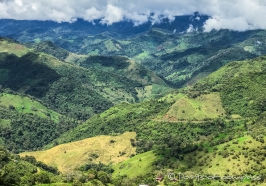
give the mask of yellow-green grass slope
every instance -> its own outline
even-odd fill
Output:
[[[265,144],[255,140],[247,133],[245,136],[237,138],[227,142],[212,147],[206,146],[201,150],[197,150],[184,156],[184,160],[180,161],[176,161],[176,163],[174,167],[171,171],[177,175],[180,173],[187,176],[192,175],[213,175],[220,176],[216,181],[224,181],[223,177],[227,175],[236,177],[239,176],[249,176],[249,178],[263,179],[262,175],[265,175],[265,170],[266,162],[265,160],[266,148]],[[249,185],[252,179],[245,179],[235,180],[229,185]],[[215,183],[215,180],[210,181]],[[263,183],[259,185],[264,185]]]
[[[160,99],[162,101],[166,100],[164,101],[172,102],[174,103],[169,109],[167,113],[161,118],[157,118],[157,120],[162,121],[176,122],[183,121],[188,121],[188,120],[196,122],[198,121],[202,121],[208,119],[213,119],[221,117],[224,117],[226,114],[225,110],[224,110],[220,96],[220,93],[215,92],[217,93],[204,94],[199,96],[195,98],[189,98],[187,95],[179,93],[180,94],[170,94]]]
[[[0,53],[5,52],[12,54],[14,54],[20,57],[24,55],[28,52],[31,51],[31,50],[26,47],[22,45],[20,45],[17,43],[11,42],[6,39],[1,39],[0,37]]]
[[[117,136],[99,136],[65,144],[59,145],[50,149],[44,151],[28,152],[22,153],[21,156],[25,156],[28,155],[33,156],[39,161],[41,161],[51,166],[57,167],[60,171],[65,172],[72,170],[91,161],[95,163],[99,163],[110,164],[110,163],[115,164],[123,161],[128,159],[131,155],[136,153],[136,148],[131,145],[130,139],[135,139],[137,133],[131,132],[127,132]]]
[[[153,151],[149,151],[141,154],[139,154],[114,166],[114,173],[111,175],[114,177],[122,176],[126,176],[129,178],[134,178],[138,176],[144,175],[148,173],[153,171],[154,168],[152,164],[157,158]]]

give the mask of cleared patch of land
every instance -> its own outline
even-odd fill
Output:
[[[54,111],[47,109],[45,106],[38,102],[34,100],[27,97],[19,96],[21,95],[16,95],[5,93],[0,93],[0,105],[3,105],[7,107],[12,107],[17,111],[23,113],[29,113],[38,115],[40,117],[45,118],[49,118],[56,122],[59,120],[59,117],[62,116]]]
[[[113,177],[121,176],[125,176],[125,175],[130,178],[133,178],[138,176],[147,174],[148,172],[152,172],[153,167],[152,164],[156,159],[156,155],[151,151],[144,153],[135,156],[129,159],[114,166],[114,170]]]
[[[106,164],[112,163],[115,164],[127,160],[131,155],[136,153],[136,148],[131,145],[130,139],[135,139],[137,133],[131,132],[127,132],[123,134],[116,136],[99,136],[65,144],[59,145],[48,150],[43,151],[29,152],[22,153],[21,156],[34,156],[38,161],[42,161],[48,165],[56,167],[62,172],[66,172],[74,169],[78,167],[91,161],[95,163],[99,163],[100,162]]]
[[[22,45],[18,45],[17,43],[11,43],[7,41],[3,40],[5,41],[0,41],[0,53],[5,52],[14,54],[20,57],[24,55],[25,54],[31,50],[26,47]]]
[[[176,122],[179,121],[185,121],[189,120],[196,121],[201,121],[205,119],[213,119],[225,115],[225,111],[222,105],[221,99],[219,93],[213,93],[209,94],[205,94],[193,99],[186,96],[183,97],[178,99],[164,116],[161,120],[166,121]]]

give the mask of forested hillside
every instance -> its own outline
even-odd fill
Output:
[[[94,68],[84,68],[62,62],[53,57],[42,53],[38,53],[16,43],[6,40],[2,38],[0,45],[1,50],[0,57],[1,82],[2,88],[6,88],[33,96],[41,100],[47,107],[67,116],[81,120],[84,120],[96,113],[100,113],[115,104],[122,102],[136,102],[140,99],[148,98],[156,94],[160,94],[161,91],[167,90],[165,83],[156,75],[144,69],[143,77],[147,77],[147,81],[137,81],[138,75],[136,78],[126,77],[126,72],[123,74],[117,74]],[[131,63],[123,59],[128,66]],[[136,68],[131,69],[133,75]],[[156,90],[153,94],[153,84]],[[149,87],[149,93],[144,92]],[[116,61],[122,60],[117,57]]]
[[[264,185],[266,178],[266,144],[266,56],[266,31],[257,29],[241,31],[222,29],[204,31],[208,16],[195,13],[188,16],[179,16],[171,22],[169,17],[161,17],[159,22],[154,21],[151,14],[146,23],[136,26],[133,21],[127,20],[109,25],[102,25],[99,20],[89,22],[79,19],[72,23],[57,23],[50,21],[23,21],[0,19],[0,185],[23,185],[126,186],[135,186],[146,184],[151,186],[202,185],[242,185],[247,186]],[[194,179],[196,175],[203,175],[205,179]]]
[[[173,92],[164,97],[136,104],[123,104],[115,106],[100,114],[96,115],[74,129],[60,136],[54,143],[63,143],[87,138],[104,134],[109,135],[121,133],[128,131],[133,131],[137,133],[136,139],[131,141],[132,145],[137,147],[137,156],[113,166],[114,170],[114,177],[129,177],[125,180],[145,180],[141,175],[146,174],[145,169],[153,173],[154,177],[160,175],[165,175],[167,170],[171,169],[172,174],[178,175],[178,171],[192,176],[194,172],[199,172],[204,175],[209,175],[214,173],[218,170],[217,174],[222,177],[230,173],[237,176],[246,175],[254,176],[245,179],[245,184],[252,183],[256,185],[261,185],[265,175],[263,169],[266,165],[264,162],[264,154],[265,128],[263,120],[265,113],[263,103],[263,96],[264,86],[258,86],[264,83],[264,67],[266,63],[265,57],[260,57],[250,60],[230,63],[193,86]],[[214,184],[219,184],[240,183],[240,181],[219,180],[215,181],[202,181],[198,183],[199,185]],[[162,176],[165,184],[176,185],[168,177]],[[137,172],[133,171],[130,167],[136,164],[140,165]],[[243,111],[242,107],[249,107],[248,112]],[[187,180],[181,180],[185,184],[190,182]],[[191,116],[191,109],[193,109],[194,116]],[[229,166],[235,166],[239,168],[233,169]],[[255,175],[256,180],[253,179]]]

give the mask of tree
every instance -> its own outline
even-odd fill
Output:
[[[46,183],[50,183],[50,178],[48,173],[43,171],[41,172],[40,172],[34,175],[35,177],[36,182],[45,184]]]
[[[102,171],[99,171],[97,174],[97,178],[103,183],[105,184],[110,182],[110,178],[109,178],[108,174]]]

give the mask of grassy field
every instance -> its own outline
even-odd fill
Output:
[[[196,121],[201,121],[205,119],[213,119],[225,115],[225,111],[223,108],[221,100],[219,93],[212,93],[210,94],[202,95],[198,97],[193,99],[186,96],[182,96],[182,94],[178,94],[174,97],[173,95],[171,99],[171,95],[164,98],[162,100],[166,99],[171,100],[177,99],[177,100],[171,107],[164,117],[161,119],[165,121],[170,121],[174,122],[179,121],[185,121],[189,120]]]
[[[106,164],[110,163],[115,164],[127,160],[131,155],[136,153],[136,148],[131,145],[130,139],[135,139],[137,133],[131,132],[127,132],[118,136],[99,136],[78,141],[70,143],[60,145],[45,151],[29,152],[22,153],[21,156],[30,155],[36,157],[37,160],[45,163],[51,166],[58,167],[59,171],[66,172],[74,169],[77,167],[92,161],[95,163],[99,163],[100,162]]]
[[[20,57],[24,55],[30,51],[31,50],[26,47],[22,45],[18,45],[17,43],[12,43],[5,40],[4,41],[0,41],[0,53],[5,52],[14,54]]]
[[[139,176],[144,175],[150,172],[152,172],[153,166],[152,168],[152,164],[156,159],[156,155],[151,151],[137,155],[133,157],[114,166],[114,170],[115,170],[112,176],[114,177],[121,176],[125,176],[125,175],[130,178],[133,178]]]
[[[221,176],[227,175],[248,175],[251,171],[255,171],[258,176],[263,173],[260,171],[262,167],[266,166],[266,162],[263,153],[265,153],[265,150],[263,150],[262,146],[265,147],[264,144],[255,140],[249,135],[244,136],[210,148],[208,147],[208,151],[205,150],[201,151],[198,150],[186,155],[184,160],[180,163],[180,167],[187,166],[189,162],[193,162],[193,166],[192,163],[189,171],[194,172],[208,174],[217,174]]]
[[[7,107],[11,106],[15,107],[15,110],[22,113],[31,113],[43,118],[49,118],[56,122],[59,120],[60,114],[46,108],[45,106],[38,102],[27,97],[23,97],[19,95],[15,95],[6,93],[1,93],[0,96],[0,105],[3,105]]]

